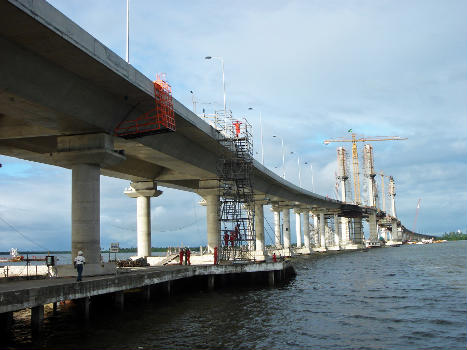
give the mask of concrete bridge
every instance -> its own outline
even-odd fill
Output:
[[[150,255],[151,240],[150,213],[150,198],[161,195],[160,186],[195,192],[205,198],[207,213],[207,238],[209,251],[219,245],[220,232],[216,164],[223,147],[218,142],[218,131],[173,99],[177,131],[127,140],[114,135],[115,127],[122,121],[135,118],[152,108],[154,101],[153,82],[139,72],[85,31],[43,0],[9,0],[0,2],[0,154],[72,169],[72,256],[82,249],[89,261],[88,271],[103,272],[100,264],[99,191],[99,178],[101,174],[128,180],[132,183],[126,194],[137,199],[138,217],[138,256]],[[404,228],[396,218],[392,218],[372,207],[364,207],[329,199],[295,186],[255,161],[253,170],[255,199],[256,258],[263,261],[267,254],[264,242],[264,205],[272,205],[275,218],[275,245],[283,255],[290,255],[290,209],[295,210],[298,252],[309,253],[313,250],[340,249],[359,249],[364,243],[362,220],[369,220],[370,235],[375,237],[378,223],[392,231],[392,240],[398,242],[403,238]],[[282,242],[280,232],[280,218],[282,214],[284,230]],[[312,214],[313,225],[308,225]]]

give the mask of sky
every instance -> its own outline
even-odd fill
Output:
[[[220,110],[223,104],[222,73],[220,60],[204,60],[205,56],[222,57],[224,62],[227,106],[237,118],[246,117],[253,126],[255,157],[261,161],[260,112],[262,117],[264,165],[282,176],[282,152],[280,138],[284,141],[286,179],[299,186],[299,168],[302,187],[322,195],[335,196],[336,147],[343,146],[350,152],[350,143],[323,145],[323,140],[350,136],[349,129],[361,136],[393,135],[409,138],[403,141],[373,142],[376,171],[395,177],[397,216],[407,228],[414,229],[417,201],[421,199],[416,228],[419,232],[433,234],[466,229],[467,201],[467,3],[463,0],[433,1],[429,0],[353,1],[313,0],[281,1],[160,1],[130,0],[130,64],[153,80],[157,73],[166,73],[175,98],[192,110],[195,99],[198,113]],[[71,249],[71,170],[0,156],[0,250],[18,249]],[[164,194],[152,200],[152,246],[206,245],[205,208],[199,205],[201,198],[192,193],[163,188]],[[120,56],[125,59],[126,0],[52,0],[51,4]],[[130,182],[101,176],[101,246],[105,248],[112,242],[120,242],[121,246],[136,246],[136,202],[122,193]],[[272,240],[272,214],[266,206],[266,243]],[[295,233],[293,215],[291,232]]]

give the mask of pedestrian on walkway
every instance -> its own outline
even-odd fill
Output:
[[[78,275],[77,276],[77,280],[78,282],[82,281],[82,275],[84,264],[86,263],[85,258],[82,251],[78,251],[78,255],[75,257],[74,261],[74,265],[77,270]]]
[[[190,259],[191,253],[190,249],[188,248],[187,247],[186,253],[186,257],[188,265],[191,265]]]

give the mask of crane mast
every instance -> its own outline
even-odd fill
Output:
[[[354,181],[354,200],[357,205],[361,204],[360,191],[359,169],[358,156],[357,142],[381,141],[398,140],[404,140],[408,139],[397,136],[385,136],[363,137],[359,137],[354,133],[351,134],[351,139],[345,138],[345,137],[327,140],[323,142],[326,145],[332,142],[352,142],[353,177]]]

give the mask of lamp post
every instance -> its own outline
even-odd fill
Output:
[[[260,135],[261,153],[261,162],[264,167],[264,153],[263,140],[263,136],[262,119],[262,114],[260,110],[259,114],[260,122]],[[250,106],[249,110],[253,110],[252,106],[251,108]]]
[[[196,102],[194,93],[191,89],[190,92],[192,95],[193,111],[195,115],[196,113],[196,103],[198,102]]]
[[[127,5],[126,8],[126,62],[129,63],[129,0],[127,0],[126,5]]]
[[[277,138],[276,137],[281,139],[282,155],[282,160],[283,174],[282,176],[285,180],[285,152],[283,138],[276,135],[273,135],[273,138]]]
[[[314,184],[313,169],[312,165],[310,162],[310,166],[312,181],[312,192],[314,192]],[[304,164],[308,164],[308,162],[304,162]]]
[[[225,84],[224,65],[224,61],[222,57],[211,56],[207,56],[204,58],[208,60],[213,59],[217,59],[221,61],[222,69],[222,73],[223,91],[223,98],[224,114],[224,118],[228,117],[227,116],[226,109],[226,95]]]

